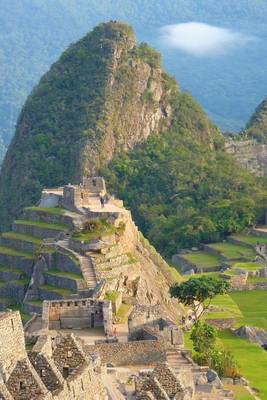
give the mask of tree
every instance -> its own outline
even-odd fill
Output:
[[[193,312],[195,321],[198,321],[203,313],[209,308],[211,301],[216,295],[223,294],[227,293],[231,287],[227,281],[209,276],[202,276],[198,278],[190,278],[188,281],[173,285],[170,289],[171,296],[176,298],[182,303],[187,306],[191,307]]]
[[[191,332],[190,339],[192,340],[194,349],[196,352],[206,354],[213,348],[216,342],[217,334],[216,329],[209,325],[200,321],[198,321],[194,326]]]

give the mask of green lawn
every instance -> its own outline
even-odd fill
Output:
[[[243,324],[260,327],[266,329],[267,329],[267,291],[261,290],[257,290],[259,291],[254,290],[254,291],[231,292],[230,295],[233,300],[237,305],[242,313],[243,317],[239,324]]]
[[[242,386],[232,385],[224,385],[225,389],[231,390],[234,394],[234,399],[237,400],[255,400],[255,397],[250,394],[246,388],[247,387]]]
[[[229,236],[232,238],[250,245],[256,245],[257,243],[258,242],[262,244],[267,244],[267,237],[261,237],[253,235],[247,234],[236,234]]]
[[[243,257],[245,257],[251,260],[255,257],[256,254],[254,250],[251,248],[239,245],[237,245],[230,243],[225,242],[221,243],[215,243],[209,244],[209,248],[210,247],[216,250],[225,257],[231,260],[232,259],[237,259]]]
[[[231,297],[231,296],[227,294],[225,295],[219,295],[214,298],[211,303],[212,311],[211,311],[204,315],[204,319],[208,319],[212,318],[216,319],[225,318],[235,318],[236,320],[242,318],[242,314],[239,308],[235,302]]]
[[[2,235],[3,237],[12,239],[19,240],[36,244],[37,245],[41,245],[42,241],[43,240],[39,238],[31,235],[28,235],[15,232],[4,232],[6,233],[2,233]]]
[[[26,258],[33,259],[33,254],[19,250],[4,246],[0,246],[0,254],[2,254],[10,256],[18,256]]]
[[[69,278],[75,280],[79,280],[83,279],[82,275],[77,274],[69,272],[67,272],[55,269],[49,269],[48,272],[49,275],[51,275],[64,278]]]
[[[212,268],[212,267],[220,265],[220,261],[219,257],[216,256],[203,251],[196,251],[198,252],[187,253],[189,254],[184,254],[181,256],[190,262],[200,267],[207,268]]]
[[[67,226],[63,224],[54,224],[41,221],[25,220],[17,220],[16,219],[15,224],[27,225],[30,226],[34,226],[43,228],[48,229],[62,230],[66,230],[67,228]]]
[[[260,391],[259,396],[262,400],[267,400],[267,352],[262,349],[261,347],[246,340],[239,338],[229,331],[219,331],[219,337],[225,347],[232,352],[238,364],[242,374],[249,380],[251,386],[256,388]]]
[[[247,271],[256,271],[264,267],[260,264],[252,262],[238,262],[233,265],[233,268],[238,268],[243,269]]]
[[[57,293],[62,295],[63,296],[69,296],[74,293],[71,290],[63,288],[60,288],[55,286],[44,284],[45,285],[40,285],[40,288],[48,291]]]
[[[127,322],[127,318],[129,311],[132,306],[128,304],[122,303],[116,315],[116,317],[119,319],[119,323],[123,323]]]
[[[7,266],[0,265],[0,272],[9,272],[20,273],[22,274],[23,272],[18,268]]]

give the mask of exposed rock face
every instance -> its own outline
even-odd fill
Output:
[[[21,113],[15,135],[4,162],[0,182],[0,205],[1,223],[11,222],[11,217],[19,212],[22,206],[37,200],[42,187],[59,185],[67,181],[78,182],[82,176],[93,173],[111,159],[116,152],[133,148],[137,144],[142,142],[150,135],[161,131],[170,124],[171,110],[169,99],[171,92],[167,90],[161,68],[159,54],[145,46],[136,47],[135,39],[131,28],[119,23],[111,22],[99,26],[77,43],[71,46],[51,68],[30,95]]]
[[[267,176],[267,144],[259,143],[255,140],[246,140],[244,141],[232,140],[225,143],[225,147],[227,152],[235,157],[240,164],[254,174],[258,176]]]
[[[267,99],[265,99],[257,108],[248,123],[245,130],[240,133],[242,140],[240,138],[227,141],[225,145],[226,151],[234,156],[241,165],[257,176],[267,176]]]
[[[162,72],[160,64],[160,55],[145,44],[137,46],[131,28],[117,21],[98,25],[94,30],[64,52],[62,56],[43,77],[28,99],[19,118],[15,136],[6,155],[0,178],[0,220],[1,228],[6,227],[25,205],[31,204],[38,200],[42,187],[56,187],[68,182],[78,183],[82,176],[93,174],[110,161],[116,153],[126,151],[143,142],[151,135],[163,132],[175,125],[186,129],[210,147],[214,147],[214,140],[222,141],[220,133],[209,121],[198,105],[194,103],[188,94],[180,93],[175,81]]]
[[[261,345],[267,345],[267,332],[263,329],[255,327],[243,326],[238,329],[235,332],[236,335],[255,343],[257,343]]]

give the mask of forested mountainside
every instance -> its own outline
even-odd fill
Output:
[[[262,143],[267,143],[267,99],[264,100],[264,101],[260,103],[256,110],[249,121],[246,127],[245,132],[247,136],[253,138]]]
[[[266,185],[262,181],[243,169],[231,156],[220,149],[213,151],[191,134],[195,131],[182,125],[177,118],[171,131],[148,139],[146,143],[127,154],[116,157],[108,167],[102,171],[108,183],[132,211],[135,220],[142,231],[159,251],[166,256],[174,255],[178,250],[223,239],[231,233],[241,231],[253,225],[257,221],[263,221],[267,197]]]
[[[195,244],[202,240],[210,240],[221,235],[240,230],[254,222],[261,214],[263,205],[266,201],[266,193],[253,177],[240,169],[230,157],[224,154],[224,140],[221,134],[190,95],[179,90],[175,80],[162,71],[160,64],[160,55],[145,44],[136,45],[132,30],[129,26],[115,22],[98,25],[94,30],[68,49],[43,77],[28,99],[21,113],[14,138],[8,151],[0,176],[0,218],[2,230],[20,213],[23,206],[31,204],[38,200],[42,187],[57,186],[70,182],[79,182],[82,176],[104,171],[111,188],[122,197],[131,208],[140,227],[160,250],[170,253],[176,248]]]
[[[137,46],[131,28],[121,23],[111,22],[105,24],[101,24],[77,43],[69,48],[42,78],[38,86],[33,90],[21,112],[15,135],[5,158],[0,177],[0,191],[1,223],[5,224],[21,211],[22,207],[38,200],[43,186],[56,186],[69,182],[80,182],[82,177],[96,172],[113,158],[114,154],[131,149],[137,144],[142,142],[150,135],[170,129],[172,121],[172,103],[174,98],[178,97],[181,121],[192,130],[196,127],[195,135],[209,146],[213,147],[222,140],[219,131],[205,119],[200,122],[197,109],[195,121],[190,117],[191,107],[179,94],[176,83],[160,69],[160,55],[145,44]]]
[[[182,88],[188,90],[198,99],[215,122],[219,123],[223,128],[238,130],[248,119],[255,107],[265,97],[266,77],[266,59],[258,59],[258,54],[266,54],[267,30],[266,25],[267,5],[265,1],[245,0],[235,1],[229,0],[185,0],[174,1],[170,0],[104,0],[100,2],[95,0],[16,0],[10,1],[0,0],[1,11],[0,16],[0,57],[1,63],[0,86],[0,134],[7,146],[13,134],[16,121],[21,108],[31,90],[51,64],[70,43],[77,40],[96,24],[103,20],[116,19],[130,23],[134,28],[140,41],[147,41],[162,52],[164,64],[167,70],[176,76]],[[251,44],[248,51],[247,47],[236,49],[234,56],[230,53],[220,58],[195,58],[174,49],[169,50],[158,41],[159,35],[158,29],[164,25],[187,21],[199,21],[234,29],[258,38]]]

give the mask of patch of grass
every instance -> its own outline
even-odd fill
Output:
[[[63,215],[64,215],[65,211],[64,208],[60,207],[53,207],[49,208],[44,207],[32,206],[30,207],[26,207],[25,210],[45,212],[52,214],[58,215],[56,214]]]
[[[31,259],[33,259],[33,255],[34,254],[23,251],[11,248],[10,247],[0,246],[0,254],[2,254],[10,256],[17,256],[26,258]]]
[[[247,387],[235,385],[224,385],[224,388],[233,392],[235,400],[255,400],[255,397],[250,394],[246,388]]]
[[[22,274],[23,272],[18,268],[8,266],[4,266],[0,265],[0,272],[20,273]]]
[[[27,322],[31,317],[31,315],[22,311],[21,309],[21,305],[16,304],[14,305],[9,306],[10,309],[14,311],[19,311],[23,322]]]
[[[210,268],[217,266],[221,264],[220,261],[219,257],[216,256],[203,251],[196,251],[198,252],[187,253],[189,254],[184,254],[181,256],[193,264],[199,266],[197,267]]]
[[[264,267],[260,264],[252,262],[238,262],[240,263],[235,263],[233,266],[233,268],[238,268],[243,269],[247,271],[256,271]]]
[[[75,280],[79,280],[83,279],[82,275],[76,274],[71,272],[67,272],[55,269],[49,269],[48,272],[48,274],[59,277],[65,278],[69,278]]]
[[[30,300],[25,303],[36,306],[40,306],[42,307],[43,302],[42,300],[35,299],[31,300]]]
[[[261,277],[249,277],[248,279],[248,283],[267,283],[267,278]]]
[[[6,233],[2,233],[2,236],[6,238],[12,239],[19,240],[36,244],[37,245],[41,245],[42,241],[43,240],[39,238],[31,235],[23,234],[15,232],[4,232]]]
[[[249,381],[251,386],[257,388],[259,391],[259,397],[263,400],[267,400],[267,382],[266,378],[267,364],[267,352],[265,351],[259,346],[246,340],[239,338],[229,331],[228,330],[219,332],[219,337],[226,349],[230,350],[234,356],[240,368],[241,372]]]
[[[266,308],[267,300],[267,291],[261,290],[252,290],[254,291],[231,292],[230,295],[233,300],[239,308],[243,316],[242,320],[239,321],[240,324],[243,324],[262,328],[267,329],[267,306]]]
[[[115,233],[117,228],[113,225],[104,220],[95,220],[97,221],[92,221],[92,226],[91,230],[88,230],[84,229],[80,232],[76,232],[72,235],[72,239],[78,241],[86,243],[88,243],[93,240],[102,237],[111,235]]]
[[[70,296],[74,292],[69,289],[61,288],[54,286],[46,284],[43,285],[40,285],[40,288],[47,291],[52,292],[54,292],[62,295],[63,296]]]
[[[215,318],[213,319],[230,318],[234,318],[238,320],[243,317],[241,311],[238,306],[235,302],[231,297],[230,295],[226,294],[224,295],[219,295],[214,298],[211,303],[212,311],[208,312],[209,313],[204,314],[204,319],[208,319]]]
[[[132,253],[129,252],[126,254],[128,258],[128,264],[133,264],[137,262],[136,258],[134,257]]]
[[[119,295],[119,293],[115,291],[107,291],[105,294],[105,298],[106,300],[110,300],[113,303],[115,303]]]
[[[34,226],[47,229],[62,230],[67,230],[67,226],[63,224],[54,224],[41,221],[25,220],[16,220],[15,223],[16,224],[31,226]]]
[[[253,246],[257,244],[257,243],[266,244],[267,244],[267,237],[261,237],[249,234],[244,234],[240,233],[242,234],[234,234],[229,237],[245,243]]]
[[[131,305],[123,303],[122,303],[116,315],[116,316],[119,320],[119,323],[125,323],[127,321],[127,317],[130,309],[131,307]]]
[[[9,306],[9,308],[12,308],[12,303],[15,303],[16,302],[14,298],[9,297],[5,296],[1,296],[0,299],[0,303],[6,306]]]
[[[215,243],[209,244],[209,248],[210,247],[216,250],[225,257],[229,259],[238,259],[244,257],[250,259],[248,260],[252,260],[255,256],[256,255],[255,251],[251,248],[243,246],[225,242],[226,243]]]

